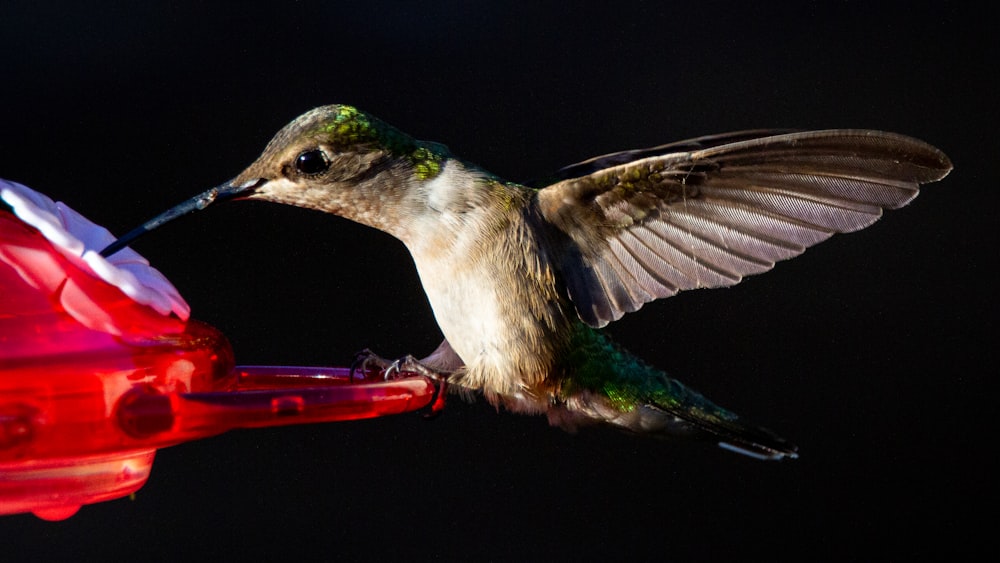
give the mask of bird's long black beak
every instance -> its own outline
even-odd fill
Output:
[[[268,181],[262,178],[237,185],[228,182],[208,190],[171,208],[120,237],[101,251],[100,254],[105,257],[109,257],[125,247],[140,236],[186,214],[204,209],[214,203],[247,196]]]

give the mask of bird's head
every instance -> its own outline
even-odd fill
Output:
[[[255,199],[287,204],[334,213],[385,230],[384,222],[392,216],[387,210],[412,182],[432,179],[440,173],[443,162],[449,155],[447,148],[439,144],[419,141],[374,117],[348,105],[329,105],[316,108],[300,116],[281,129],[268,144],[258,159],[233,179],[172,208],[122,237],[102,252],[107,257],[139,236],[177,217],[206,207],[215,202],[237,199]]]

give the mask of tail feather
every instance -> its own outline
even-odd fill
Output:
[[[570,398],[563,404],[561,409],[549,411],[549,419],[552,424],[571,430],[586,423],[603,422],[640,434],[664,437],[679,437],[713,441],[721,448],[761,460],[793,459],[798,457],[796,446],[767,429],[747,423],[733,413],[714,404],[699,394],[672,380],[674,387],[680,386],[688,393],[678,401],[676,396],[668,402],[652,401],[624,407],[602,394],[587,392],[578,394]]]
[[[554,425],[570,429],[588,422],[603,422],[642,434],[668,436],[686,436],[714,441],[722,448],[760,459],[797,458],[797,447],[769,430],[748,423],[732,412],[717,405],[702,395],[662,372],[649,366],[612,342],[603,334],[581,325],[576,332],[571,344],[572,354],[567,358],[570,376],[563,380],[560,392],[561,405],[548,411],[549,420]]]
[[[796,446],[765,428],[746,423],[736,415],[715,405],[710,405],[715,409],[715,413],[706,413],[701,406],[676,415],[670,411],[659,411],[683,424],[690,424],[704,437],[717,442],[719,446],[725,449],[759,459],[767,460],[788,458],[793,459],[798,457]],[[648,405],[644,407],[654,410],[660,410],[657,406]]]

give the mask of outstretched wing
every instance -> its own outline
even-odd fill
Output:
[[[640,149],[626,150],[599,156],[566,166],[547,176],[522,182],[523,185],[540,189],[560,181],[589,175],[605,169],[650,157],[682,152],[689,152],[741,141],[793,132],[786,129],[757,129],[711,135]]]
[[[861,130],[828,130],[785,134],[746,139],[698,150],[659,154],[604,168],[585,176],[570,177],[537,192],[537,205],[544,218],[571,241],[563,252],[561,268],[581,320],[598,328],[647,302],[693,288],[729,286],[738,283],[743,276],[768,271],[778,261],[792,257],[837,232],[850,232],[869,226],[881,216],[882,210],[903,207],[917,195],[919,185],[941,179],[951,170],[951,162],[940,150],[915,139],[891,133]],[[642,150],[619,154],[644,154]]]

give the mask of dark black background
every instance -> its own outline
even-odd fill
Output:
[[[609,327],[623,345],[743,415],[769,426],[801,446],[799,461],[760,463],[700,443],[661,443],[593,429],[573,436],[548,427],[544,419],[497,413],[485,403],[451,402],[445,415],[430,424],[413,415],[355,422],[236,432],[159,451],[151,478],[135,497],[89,506],[67,521],[49,524],[28,515],[0,517],[0,560],[181,560],[186,557],[375,560],[705,560],[734,558],[907,560],[918,554],[961,555],[993,544],[980,527],[995,528],[995,510],[984,498],[995,491],[993,400],[985,388],[995,377],[993,269],[996,265],[996,36],[985,16],[952,4],[803,3],[783,8],[747,3],[677,2],[536,4],[516,8],[380,1],[349,4],[296,2],[266,7],[161,3],[98,9],[31,1],[0,6],[0,174],[65,202],[119,234],[172,204],[232,177],[253,160],[276,129],[312,106],[338,102],[356,105],[420,138],[448,143],[454,153],[512,180],[534,177],[590,156],[717,132],[762,127],[864,127],[908,133],[943,148],[956,164],[953,174],[866,231],[838,237],[733,289],[691,292],[653,304]],[[390,356],[430,351],[441,339],[406,250],[387,235],[319,213],[259,203],[235,203],[181,221],[133,245],[178,285],[198,317],[229,335],[240,363],[344,365],[364,346]]]

